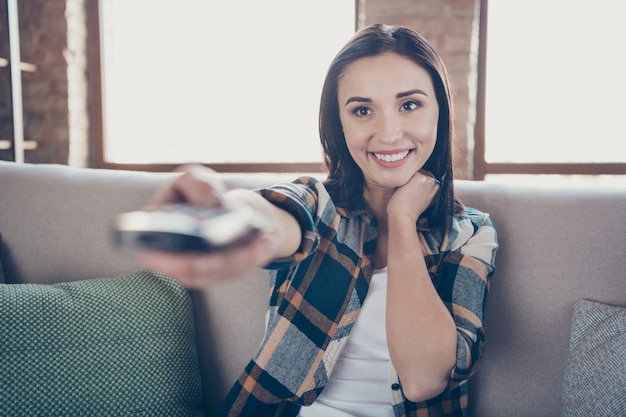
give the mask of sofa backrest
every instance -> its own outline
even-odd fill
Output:
[[[470,383],[470,404],[472,415],[481,417],[558,416],[563,375],[567,359],[572,309],[577,300],[582,298],[626,307],[626,243],[626,187],[564,187],[456,181],[456,189],[464,203],[490,213],[498,231],[500,247],[486,311],[487,348],[481,367]],[[47,283],[113,276],[140,268],[133,256],[117,251],[111,244],[110,226],[116,213],[141,208],[156,189],[171,178],[173,174],[83,169],[52,165],[20,165],[0,161],[0,256],[8,281]],[[268,287],[266,271],[258,270],[246,277],[202,291],[192,291],[204,379],[206,408],[210,411],[216,407],[258,346],[263,332]],[[222,174],[228,185],[234,187],[257,187],[292,178],[291,174]]]
[[[474,415],[482,417],[549,416],[559,415],[563,376],[567,360],[573,305],[579,299],[588,299],[617,306],[626,307],[626,187],[566,186],[533,186],[469,182],[458,188],[460,195],[466,204],[488,211],[497,227],[500,247],[486,309],[485,324],[487,342],[484,360],[471,385],[470,404]]]

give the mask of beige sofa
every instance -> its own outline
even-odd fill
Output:
[[[481,182],[458,181],[455,188],[466,204],[490,213],[498,230],[500,246],[486,312],[487,347],[482,365],[470,386],[470,413],[477,417],[556,416],[560,413],[565,372],[571,372],[570,333],[575,303],[583,298],[611,306],[626,307],[626,187],[580,187],[530,186]],[[60,281],[74,281],[100,277],[114,277],[140,268],[133,257],[116,250],[111,243],[110,226],[115,214],[141,207],[157,187],[171,178],[173,174],[83,169],[54,165],[21,165],[0,161],[0,256],[6,282],[51,284]],[[259,344],[263,331],[267,287],[266,272],[260,270],[250,276],[200,292],[191,292],[202,382],[203,414],[210,416]],[[292,178],[292,174],[222,174],[230,187],[257,187]],[[614,363],[624,368],[624,358]],[[620,408],[624,399],[614,399]]]

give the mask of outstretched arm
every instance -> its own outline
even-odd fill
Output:
[[[187,204],[208,207],[218,207],[244,204],[250,206],[267,227],[259,236],[242,246],[225,252],[206,254],[197,253],[177,254],[158,251],[141,251],[140,260],[144,266],[157,270],[175,278],[183,285],[190,288],[202,288],[217,282],[239,277],[251,270],[265,265],[274,259],[289,256],[297,250],[300,244],[302,234],[300,226],[293,216],[269,202],[254,191],[242,189],[227,191],[215,172],[205,168],[194,166],[184,168],[183,173],[156,193],[149,207],[151,209],[170,204]]]

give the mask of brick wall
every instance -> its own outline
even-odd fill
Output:
[[[364,11],[364,24],[381,23],[402,25],[414,29],[426,37],[440,53],[453,79],[456,91],[455,114],[455,127],[456,133],[455,150],[456,178],[471,179],[473,170],[473,134],[475,111],[476,68],[478,27],[476,23],[478,10],[476,6],[477,0],[361,0]]]
[[[26,151],[26,162],[84,165],[88,159],[88,127],[86,87],[87,73],[85,53],[85,0],[27,0],[19,2],[22,60],[37,65],[37,71],[23,74],[25,139],[37,141],[38,149]],[[475,0],[361,0],[362,24],[378,22],[408,26],[420,32],[429,39],[440,52],[454,79],[457,91],[456,114],[457,178],[471,178],[472,158],[475,75],[474,61],[476,57],[472,41],[477,34],[474,27],[475,17]],[[0,69],[0,139],[10,137],[10,102],[8,98],[8,69]],[[0,57],[8,57],[6,37],[6,2],[0,0]],[[11,159],[8,151],[0,151],[0,159]]]
[[[22,83],[24,131],[25,140],[37,141],[37,149],[25,152],[25,161],[39,163],[50,162],[67,163],[69,147],[67,68],[63,53],[67,46],[67,24],[65,16],[65,0],[29,0],[19,2],[19,15],[21,60],[36,65],[36,72],[22,72]],[[8,68],[1,76],[7,76]],[[6,26],[6,19],[1,23]],[[4,89],[1,95],[6,96]]]

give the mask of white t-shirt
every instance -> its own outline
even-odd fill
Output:
[[[299,417],[394,417],[388,383],[389,363],[390,359],[387,345],[385,320],[386,314],[387,268],[374,271],[368,292],[349,337],[321,394],[311,406],[301,408]]]

